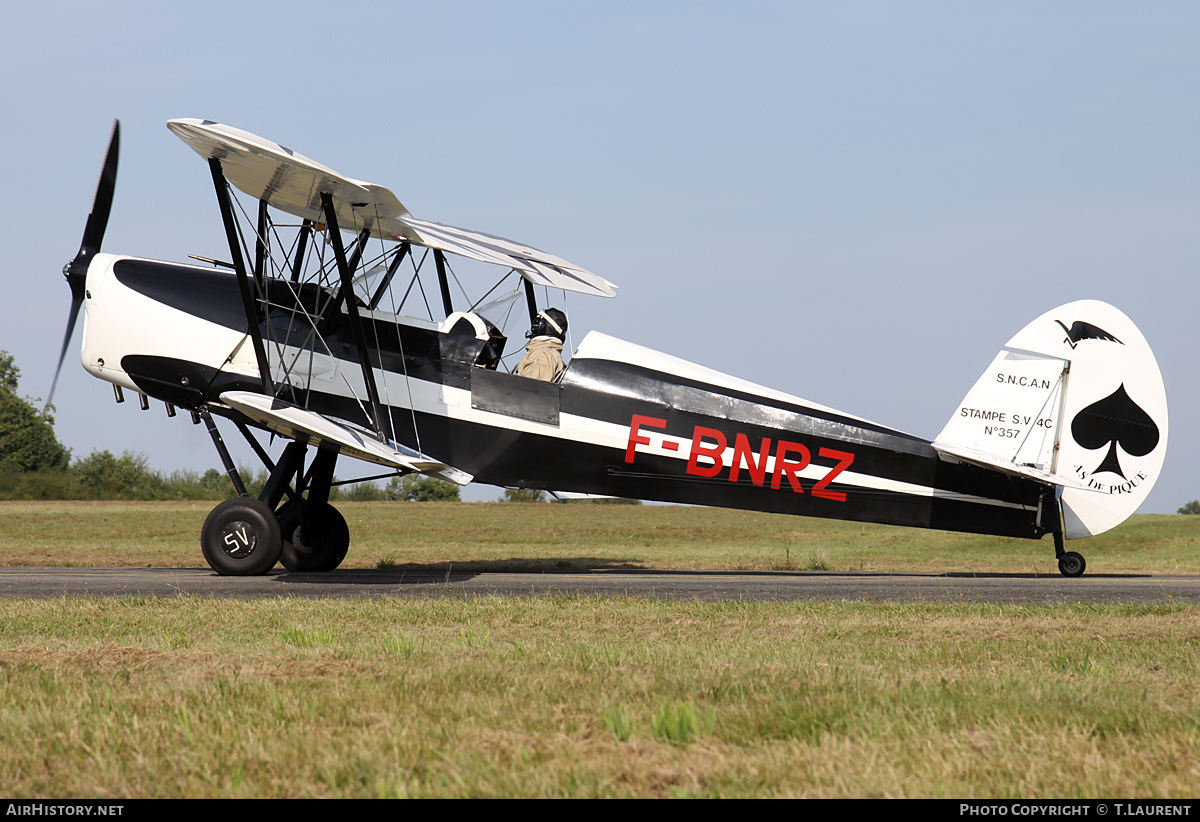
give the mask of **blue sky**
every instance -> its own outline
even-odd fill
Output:
[[[1199,496],[1194,329],[1200,237],[1200,106],[1200,8],[1191,3],[1023,2],[562,3],[558,2],[226,3],[139,2],[22,4],[7,11],[0,37],[0,99],[7,123],[0,160],[7,194],[0,206],[8,298],[0,302],[0,347],[15,354],[27,395],[47,392],[70,297],[59,270],[78,247],[113,118],[123,121],[121,168],[104,250],[175,259],[194,253],[220,257],[225,243],[204,163],[164,128],[170,117],[207,117],[275,139],[351,177],[388,185],[415,215],[511,237],[575,261],[620,285],[617,299],[568,299],[575,342],[593,328],[922,436],[934,437],[1001,344],[1029,321],[1059,304],[1088,297],[1113,303],[1137,322],[1160,358],[1172,412],[1165,471],[1143,511],[1168,512]],[[73,346],[56,398],[59,437],[80,457],[97,448],[143,452],[155,467],[204,469],[218,464],[204,429],[112,401],[109,387],[82,372]]]

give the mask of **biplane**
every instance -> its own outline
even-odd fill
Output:
[[[522,243],[414,217],[388,188],[348,178],[282,145],[213,121],[180,118],[166,125],[207,164],[228,243],[228,260],[201,257],[187,264],[100,252],[116,185],[119,123],[115,126],[80,250],[64,269],[72,297],[59,372],[81,307],[85,316],[81,357],[85,370],[113,385],[117,402],[133,391],[144,410],[153,398],[205,425],[237,495],[215,506],[200,529],[203,555],[217,574],[261,575],[280,563],[291,571],[329,572],[341,563],[351,542],[346,520],[329,502],[337,459],[344,456],[381,466],[385,476],[418,472],[455,482],[716,506],[1035,539],[1051,534],[1062,575],[1082,575],[1085,559],[1064,543],[1110,530],[1136,510],[1159,476],[1167,443],[1167,406],[1159,367],[1141,331],[1118,309],[1090,299],[1063,305],[1039,316],[1004,345],[932,442],[595,331],[586,334],[553,380],[515,374],[508,329],[544,319],[551,291],[610,298],[617,288],[602,276]],[[250,497],[215,422],[230,421],[264,462],[269,478],[258,497]],[[469,298],[457,270],[465,259],[496,273]],[[266,433],[288,440],[277,459],[259,441]]]

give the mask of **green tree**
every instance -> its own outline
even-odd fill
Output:
[[[330,498],[350,502],[369,502],[384,501],[389,499],[386,489],[380,488],[374,481],[365,481],[357,483],[332,487]]]
[[[199,478],[198,483],[202,488],[216,492],[225,492],[231,487],[231,483],[227,475],[215,468],[208,468],[203,475]]]
[[[170,490],[161,475],[149,468],[146,456],[125,451],[118,459],[109,450],[94,451],[86,458],[75,463],[71,469],[81,484],[96,491],[103,497],[111,497],[141,499],[160,499],[169,498]]]
[[[18,395],[19,370],[15,365],[13,356],[6,351],[0,351],[0,471],[24,471],[65,470],[70,461],[70,451],[57,440],[53,428],[53,418],[36,410],[31,400]]]
[[[455,501],[461,500],[459,486],[451,482],[420,474],[409,474],[401,476],[392,477],[385,491],[388,500],[411,502]]]
[[[1187,503],[1176,512],[1179,514],[1188,514],[1195,515],[1200,514],[1200,500],[1194,500]]]

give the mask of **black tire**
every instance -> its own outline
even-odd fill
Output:
[[[282,537],[278,521],[268,505],[256,499],[245,497],[239,497],[219,503],[207,517],[201,532],[201,545],[204,556],[211,568],[219,574],[244,576],[265,574],[278,562],[282,548]]]
[[[308,505],[307,527],[302,527],[300,513],[295,504],[288,504],[278,514],[283,536],[283,542],[280,560],[285,568],[294,572],[327,572],[336,569],[346,556],[350,541],[349,528],[343,516],[336,508],[326,503],[318,506]]]
[[[1082,555],[1075,552],[1066,552],[1059,558],[1058,563],[1060,571],[1064,576],[1071,577],[1078,577],[1082,575],[1086,567],[1086,563]]]

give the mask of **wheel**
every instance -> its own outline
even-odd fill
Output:
[[[1080,577],[1084,572],[1086,565],[1084,558],[1079,553],[1073,552],[1066,552],[1060,557],[1058,562],[1060,571],[1064,576],[1071,577]]]
[[[201,546],[206,560],[212,569],[222,575],[261,575],[270,570],[279,559],[282,548],[282,537],[278,521],[268,505],[256,499],[245,497],[239,497],[219,503],[207,517],[201,532]]]
[[[279,512],[279,521],[284,538],[280,560],[286,569],[296,572],[325,572],[334,570],[346,556],[350,539],[348,526],[344,518],[336,508],[326,503],[314,506],[308,504],[307,517],[307,526],[302,525],[300,512],[295,505],[289,504]]]
[[[290,572],[326,572],[336,569],[346,556],[350,541],[349,528],[344,518],[337,509],[327,503],[315,505],[305,503],[307,507],[306,525],[302,525],[299,508],[292,504],[285,506],[278,514],[283,536],[281,562]]]

